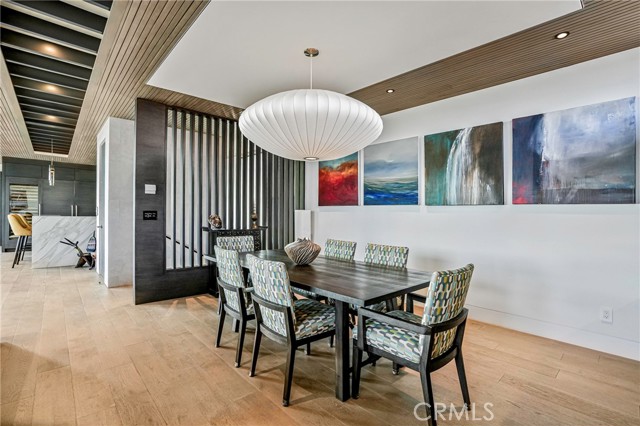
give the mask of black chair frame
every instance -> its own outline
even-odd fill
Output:
[[[247,312],[247,308],[245,300],[245,294],[252,293],[253,289],[249,287],[247,288],[234,286],[225,282],[219,277],[217,277],[217,283],[219,287],[219,299],[220,303],[219,312],[219,321],[215,345],[216,348],[220,346],[220,342],[225,319],[227,313],[234,319],[234,331],[239,332],[239,335],[236,352],[235,367],[238,368],[241,362],[244,340],[246,332],[246,328],[248,321],[254,320],[256,316]],[[239,312],[231,307],[227,302],[226,296],[223,289],[237,293],[240,308]]]
[[[28,243],[29,235],[19,236],[18,239],[15,251],[14,260],[12,266],[12,268],[19,264],[21,260],[24,260],[24,257]]]
[[[335,329],[301,339],[296,339],[292,311],[293,307],[288,307],[272,303],[260,297],[253,293],[252,295],[256,320],[256,328],[254,345],[250,373],[250,377],[254,377],[258,358],[262,335],[263,334],[272,340],[284,345],[287,345],[289,350],[286,364],[285,375],[285,382],[282,406],[289,406],[296,350],[300,347],[308,345],[312,342],[326,338],[335,335]],[[260,309],[261,305],[265,307],[284,314],[286,319],[287,336],[285,337],[266,326],[263,321]]]
[[[459,379],[465,405],[468,411],[471,406],[463,358],[461,350],[468,312],[464,307],[460,314],[448,321],[430,326],[420,325],[364,308],[360,308],[358,322],[358,338],[353,340],[353,368],[352,397],[359,398],[359,391],[363,351],[372,355],[389,359],[395,364],[403,365],[419,372],[430,426],[436,426],[437,422],[431,382],[430,373],[436,371],[455,359]],[[368,345],[366,339],[366,319],[371,319],[410,331],[425,337],[425,340],[419,362],[414,363],[375,347]],[[430,355],[433,350],[434,339],[431,339],[433,335],[455,328],[457,328],[452,346],[444,353],[435,358],[431,359]]]

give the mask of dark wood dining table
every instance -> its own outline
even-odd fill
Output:
[[[240,253],[240,262],[243,268],[248,268],[247,255],[251,254],[263,259],[285,263],[292,287],[311,291],[319,295],[335,300],[336,318],[335,358],[336,364],[336,398],[344,402],[350,398],[350,351],[349,304],[360,306],[370,305],[428,287],[432,272],[377,266],[358,261],[343,261],[319,256],[308,266],[297,265],[289,259],[284,250],[262,250],[257,252]]]

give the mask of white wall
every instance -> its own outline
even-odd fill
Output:
[[[100,168],[101,152],[100,147],[101,143],[106,143],[105,180],[105,206],[99,206],[99,214],[105,216],[100,220],[104,227],[105,242],[104,240],[105,253],[98,253],[98,261],[104,262],[104,282],[109,287],[128,285],[133,285],[134,235],[134,188],[133,184],[134,170],[134,156],[135,138],[134,121],[110,117],[106,121],[98,134],[97,140],[98,148],[97,173],[99,186],[102,174]]]
[[[308,163],[306,178],[306,207],[313,210],[313,239],[321,244],[329,237],[358,241],[357,259],[362,259],[367,241],[410,246],[409,267],[427,270],[457,267],[473,261],[476,269],[467,302],[473,318],[515,329],[631,358],[640,359],[640,282],[640,205],[511,205],[511,119],[525,116],[640,95],[640,50],[636,49],[495,87],[384,116],[384,128],[379,143],[499,121],[504,121],[505,179],[505,206],[395,206],[317,207],[317,164]],[[613,306],[613,325],[599,321],[600,306]]]

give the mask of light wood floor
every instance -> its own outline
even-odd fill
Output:
[[[389,361],[364,369],[360,399],[341,403],[334,398],[333,349],[323,342],[314,344],[311,357],[298,352],[290,407],[281,407],[285,349],[264,339],[256,378],[247,377],[254,331],[247,336],[242,367],[233,369],[236,335],[227,331],[221,348],[213,348],[214,331],[217,325],[216,300],[206,295],[137,306],[132,305],[132,288],[107,289],[96,282],[95,274],[85,269],[62,268],[31,270],[29,261],[11,270],[12,254],[1,254],[1,424],[37,424],[120,425],[146,424],[225,425],[403,425],[426,424],[413,418],[414,406],[422,399],[419,378],[412,372],[404,371],[393,377]],[[450,420],[440,424],[543,425],[640,425],[640,366],[637,362],[473,321],[467,328],[464,351],[472,401],[478,405],[475,417],[494,417],[491,421]],[[460,409],[462,399],[453,363],[433,375],[435,400]]]

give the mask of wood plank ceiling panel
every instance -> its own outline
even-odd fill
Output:
[[[596,1],[592,0],[581,10],[403,74],[354,92],[350,95],[367,103],[382,115],[497,85],[586,61],[640,46],[640,1]],[[133,119],[135,114],[135,99],[140,97],[191,110],[231,119],[237,119],[242,110],[235,107],[146,85],[147,81],[162,61],[207,5],[209,0],[188,2],[150,2],[118,1],[113,4],[78,120],[68,161],[94,164],[96,156],[96,135],[108,116]],[[0,128],[17,139],[18,130],[11,129],[10,116],[4,113],[5,98],[0,115]],[[565,30],[571,31],[571,36],[563,40],[554,40],[553,35]],[[396,89],[392,95],[385,92],[388,88]]]
[[[108,116],[133,119],[135,114],[135,99],[139,97],[169,104],[187,109],[199,111],[218,116],[237,119],[242,110],[227,105],[146,85],[146,82],[180,38],[207,5],[209,1],[197,1],[193,2],[115,2],[111,10],[111,14],[88,88],[71,149],[71,156],[79,162],[95,163],[96,149],[96,134]],[[102,52],[102,46],[109,51]]]
[[[521,79],[634,48],[640,46],[640,1],[588,1],[583,9],[436,62],[364,88],[349,94],[367,104],[383,115]],[[553,37],[563,31],[570,31],[570,36],[560,41]],[[392,94],[387,93],[387,89],[395,89]]]

